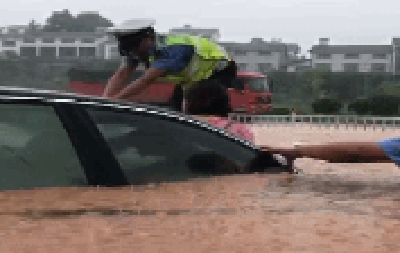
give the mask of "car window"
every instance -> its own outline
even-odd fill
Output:
[[[188,123],[179,122],[158,115],[142,114],[137,114],[126,112],[106,111],[91,108],[87,110],[91,116],[108,143],[131,184],[140,184],[173,180],[182,180],[193,177],[221,174],[237,171],[246,166],[257,155],[253,149],[242,146],[231,140]]]
[[[268,92],[269,90],[268,79],[266,78],[246,78],[249,84],[249,88],[254,91],[261,92]]]
[[[74,149],[64,128],[57,115],[51,106],[11,104],[0,104],[0,164],[1,168],[0,183],[0,190],[7,190],[36,187],[49,187],[79,185],[87,185],[86,177]]]

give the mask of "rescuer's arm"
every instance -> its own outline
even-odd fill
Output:
[[[133,73],[135,69],[135,67],[124,65],[122,65],[114,74],[109,80],[105,89],[102,96],[105,97],[112,97],[119,92],[123,88],[125,83]]]
[[[149,68],[142,77],[134,81],[115,95],[114,94],[113,98],[118,99],[126,99],[132,96],[134,96],[138,94],[144,90],[145,89],[159,77],[163,76],[166,70],[154,68]]]
[[[146,71],[144,75],[140,78],[133,82],[128,86],[117,94],[114,95],[113,98],[120,99],[124,99],[137,95],[144,90],[158,78],[164,76],[169,75],[178,74],[186,68],[190,62],[194,52],[193,46],[183,45],[174,45],[172,46],[168,46],[161,49],[157,58]]]
[[[124,56],[122,60],[121,66],[119,68],[109,80],[105,90],[103,94],[103,97],[112,97],[114,96],[121,91],[130,77],[137,68],[139,64],[139,59],[126,56]]]
[[[391,163],[394,161],[400,162],[398,154],[400,139],[389,139],[378,143],[376,142],[336,142],[319,145],[303,145],[293,148],[284,148],[262,147],[261,152],[266,151],[275,154],[280,154],[287,158],[289,162],[293,162],[296,158],[310,158],[328,161],[328,162],[333,163]]]

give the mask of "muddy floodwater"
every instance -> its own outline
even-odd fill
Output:
[[[101,188],[67,188],[4,192],[0,193],[0,252],[146,252],[364,252],[400,252],[400,169],[392,164],[330,164],[309,159],[296,160],[296,166],[303,171],[303,175],[262,175],[228,176],[174,183],[109,189]],[[291,146],[293,142],[320,143],[331,141],[375,141],[387,137],[400,136],[400,130],[351,130],[301,127],[266,127],[254,126],[258,145]]]

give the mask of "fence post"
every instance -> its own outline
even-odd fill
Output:
[[[366,131],[366,129],[367,125],[366,127],[367,122],[365,116],[364,118],[364,131]]]
[[[327,116],[327,124],[326,126],[329,130],[331,126],[331,117],[329,116]]]
[[[357,129],[358,122],[358,118],[356,115],[354,118],[354,127],[356,131]]]
[[[330,129],[331,127],[331,116],[327,116],[327,128]]]
[[[373,129],[375,132],[376,124],[376,119],[377,118],[373,117]],[[382,122],[383,124],[383,121]]]
[[[339,123],[340,119],[339,116],[336,115],[335,117],[336,123],[336,129],[339,129]]]

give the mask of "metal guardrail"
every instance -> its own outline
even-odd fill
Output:
[[[345,128],[347,129],[352,128],[356,129],[360,128],[364,128],[364,130],[372,128],[374,130],[378,128],[383,130],[388,129],[400,129],[400,117],[372,117],[366,116],[344,115],[268,115],[257,115],[235,114],[230,114],[229,119],[236,122],[251,124],[256,124],[264,126],[277,126],[275,125],[284,126],[306,126],[322,128],[322,127],[329,128],[333,127],[338,128]]]

